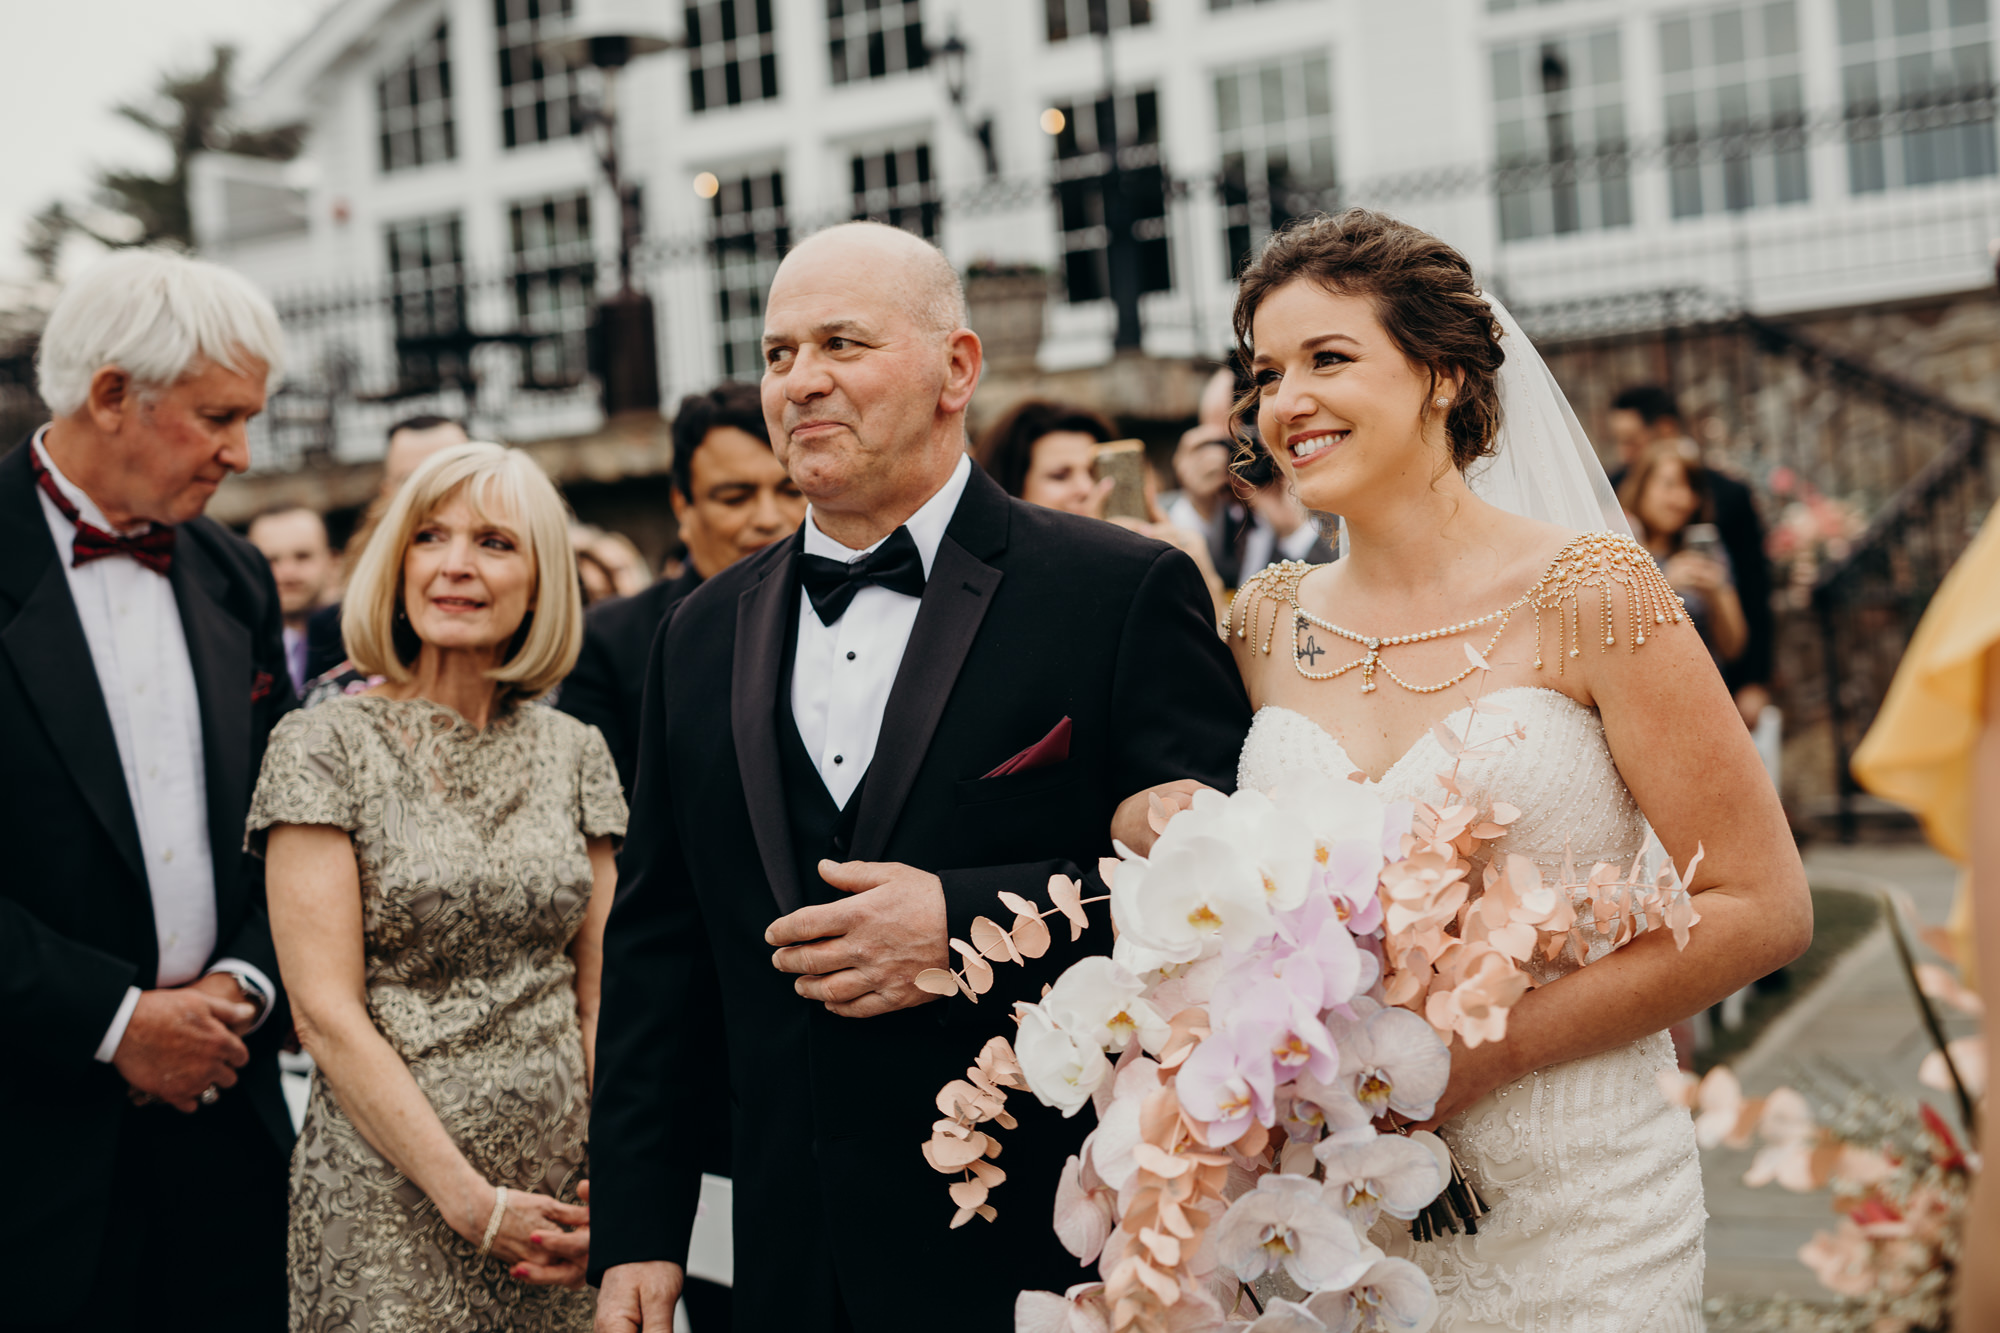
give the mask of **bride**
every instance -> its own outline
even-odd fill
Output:
[[[1589,967],[1555,965],[1513,1009],[1506,1041],[1453,1051],[1451,1078],[1434,1120],[1493,1209],[1474,1236],[1446,1235],[1433,1243],[1377,1236],[1427,1270],[1442,1302],[1439,1330],[1699,1331],[1705,1211],[1690,1119],[1657,1092],[1655,1074],[1674,1065],[1666,1028],[1796,957],[1811,939],[1811,910],[1802,869],[1772,786],[1708,654],[1644,550],[1631,542],[1598,463],[1540,358],[1500,308],[1480,294],[1466,260],[1432,235],[1359,208],[1277,234],[1243,275],[1233,323],[1253,380],[1256,427],[1307,507],[1344,515],[1345,558],[1324,566],[1276,565],[1239,593],[1228,633],[1257,714],[1240,759],[1240,785],[1268,791],[1304,774],[1360,775],[1392,799],[1443,800],[1438,776],[1453,766],[1436,722],[1473,745],[1524,728],[1525,738],[1488,745],[1459,769],[1466,797],[1514,803],[1523,813],[1497,848],[1559,873],[1567,850],[1578,865],[1632,862],[1651,830],[1680,867],[1705,848],[1694,888],[1701,920],[1683,953],[1660,931],[1613,952],[1595,941]],[[1492,663],[1480,710],[1470,708],[1469,645]]]

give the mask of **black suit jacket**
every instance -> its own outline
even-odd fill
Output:
[[[833,1283],[856,1330],[902,1330],[948,1310],[957,1330],[1011,1330],[1014,1293],[1025,1286],[1061,1290],[1081,1275],[1050,1229],[1056,1175],[1092,1123],[1087,1115],[1066,1121],[1022,1092],[1009,1099],[1021,1127],[1000,1132],[1008,1178],[994,1198],[1000,1219],[950,1230],[949,1181],[922,1159],[940,1087],[964,1072],[988,1037],[1012,1034],[1011,1010],[1078,957],[1113,944],[1104,907],[1078,945],[1059,924],[1049,955],[1025,968],[997,966],[997,985],[975,1005],[956,997],[869,1019],[843,1019],[798,996],[762,938],[771,920],[834,891],[798,881],[782,789],[779,729],[788,632],[798,599],[795,538],[731,566],[683,601],[654,650],[632,824],[607,937],[592,1128],[594,1273],[627,1261],[684,1258],[695,1211],[699,1147],[711,1114],[726,1104],[733,1123],[736,1251],[788,1276],[736,1287],[739,1330],[830,1328]],[[974,916],[1005,914],[994,893],[1005,888],[1044,904],[1051,874],[1093,875],[1118,801],[1149,785],[1187,776],[1230,790],[1250,708],[1192,561],[1113,525],[1024,505],[975,469],[938,551],[857,803],[852,859],[907,863],[940,875],[953,936],[966,940]],[[1044,737],[1065,716],[1074,727],[1067,761],[991,779],[983,775]]]
[[[606,741],[626,792],[633,790],[639,740],[640,717],[650,650],[660,630],[680,602],[702,582],[691,563],[680,577],[656,583],[636,594],[600,604],[587,612],[583,645],[576,666],[563,683],[555,706],[600,730]]]
[[[57,1318],[96,1268],[126,1087],[117,1070],[93,1057],[129,986],[151,987],[159,959],[150,895],[136,821],[93,659],[38,497],[25,444],[0,458],[0,850],[0,1067],[0,1141],[10,1145],[11,1185],[34,1204],[0,1216],[0,1244],[35,1253],[36,1277],[9,1297],[10,1317]],[[244,821],[269,729],[294,702],[282,647],[280,606],[267,563],[253,547],[211,520],[198,519],[179,528],[171,576],[199,695],[218,926],[216,954],[252,962],[276,983],[279,974],[264,906],[262,863],[243,852]],[[249,1098],[277,1148],[289,1148],[293,1132],[280,1089],[275,1054],[291,1022],[280,1004],[250,1040],[253,1058],[227,1096]]]

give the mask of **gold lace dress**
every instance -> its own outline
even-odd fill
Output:
[[[494,1183],[574,1202],[585,1165],[588,1089],[569,946],[583,919],[592,885],[586,838],[624,833],[627,809],[607,747],[596,730],[542,704],[518,704],[478,731],[447,706],[351,695],[285,717],[271,736],[247,825],[253,851],[271,824],[331,825],[350,832],[360,873],[369,1013],[474,1168]],[[594,1293],[525,1284],[448,1227],[430,1199],[367,1143],[317,1072],[292,1164],[288,1259],[293,1333],[476,1333],[590,1329]]]

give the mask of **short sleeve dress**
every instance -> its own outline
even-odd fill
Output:
[[[440,704],[356,694],[287,715],[272,733],[248,820],[248,845],[258,853],[274,824],[330,825],[350,832],[359,870],[369,1013],[472,1166],[493,1183],[573,1201],[585,1167],[588,1088],[569,947],[584,917],[592,885],[586,838],[624,833],[627,809],[607,747],[596,729],[541,704],[516,704],[480,730]],[[429,1198],[367,1143],[317,1072],[292,1162],[288,1257],[293,1333],[476,1333],[590,1329],[592,1293],[525,1284],[450,1228]]]

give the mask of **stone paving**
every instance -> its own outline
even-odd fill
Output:
[[[1922,1096],[1956,1124],[1951,1096],[1920,1087],[1915,1074],[1931,1045],[1884,927],[1880,926],[1842,957],[1811,991],[1782,1013],[1733,1067],[1750,1095],[1760,1095],[1789,1080],[1801,1062],[1829,1056],[1877,1088]],[[1706,1291],[1709,1296],[1826,1295],[1795,1255],[1817,1230],[1830,1228],[1833,1221],[1826,1194],[1795,1195],[1773,1185],[1752,1189],[1741,1184],[1752,1153],[1717,1150],[1704,1154],[1704,1181],[1708,1207]],[[1810,849],[1804,862],[1815,887],[1871,890],[1885,883],[1903,888],[1916,903],[1926,923],[1944,922],[1958,877],[1955,866],[1923,845],[1826,846]],[[1948,1027],[1954,1038],[1968,1029],[1959,1022]]]

